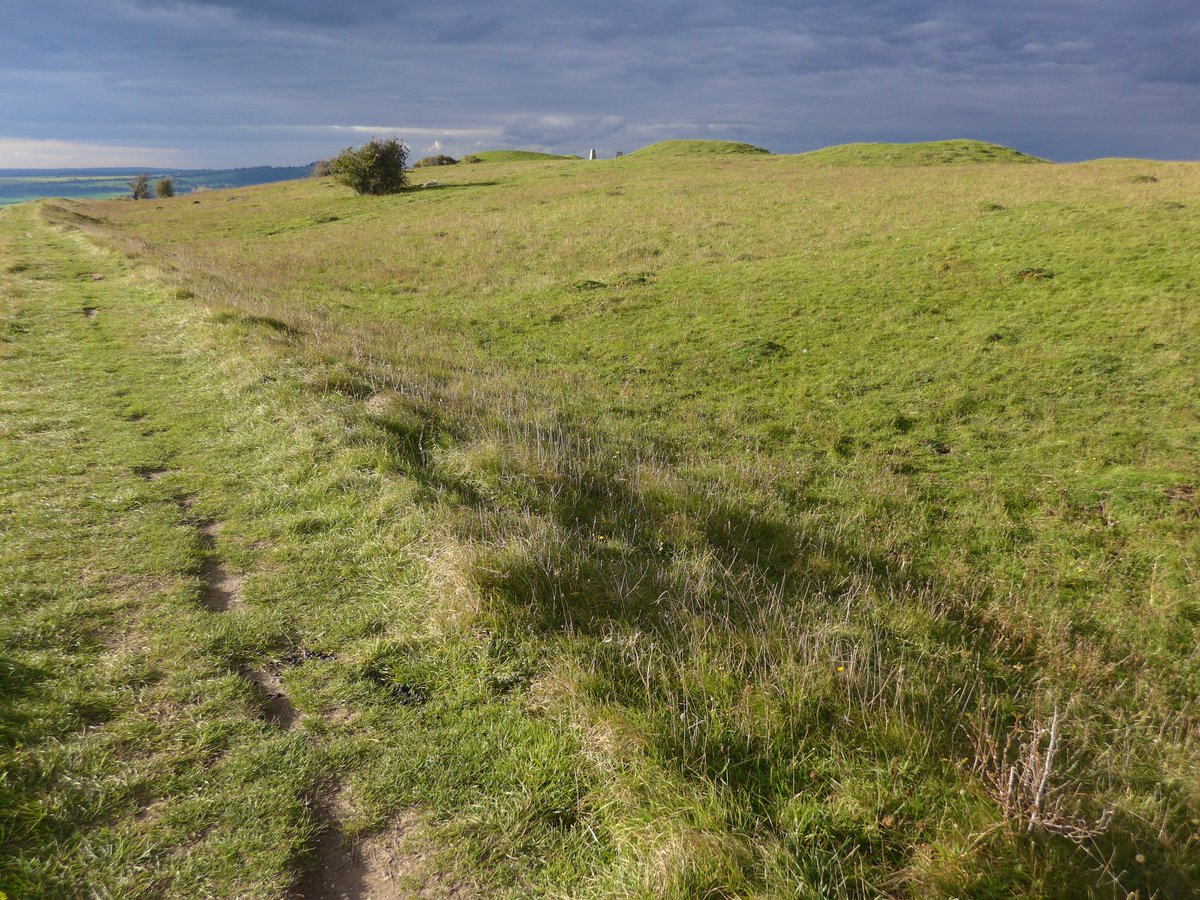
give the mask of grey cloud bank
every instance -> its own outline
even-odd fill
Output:
[[[0,165],[156,164],[222,166],[308,162],[375,133],[404,135],[417,150],[437,143],[450,153],[507,145],[581,154],[594,145],[605,155],[667,137],[718,137],[753,141],[778,152],[795,152],[847,141],[979,137],[1059,160],[1123,155],[1186,159],[1200,156],[1200,3],[1165,0],[1132,4],[1107,0],[1007,0],[986,4],[924,0],[836,3],[759,0],[649,4],[617,0],[592,4],[515,0],[506,4],[285,0],[21,0],[0,31]]]

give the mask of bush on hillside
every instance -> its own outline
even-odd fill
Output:
[[[165,177],[157,180],[155,186],[155,191],[158,197],[163,198],[169,198],[175,195],[174,179],[170,177]]]
[[[131,191],[132,199],[137,200],[150,199],[152,195],[149,176],[145,174],[139,174],[129,181],[128,185]]]
[[[329,174],[337,180],[350,187],[358,194],[381,195],[399,192],[407,185],[406,168],[408,149],[404,142],[394,139],[373,139],[357,149],[347,148],[331,160]]]
[[[460,162],[468,164],[472,164],[481,163],[483,160],[478,156],[474,154],[470,154],[463,157]]]
[[[446,155],[439,154],[434,156],[426,157],[419,160],[413,165],[414,169],[426,167],[453,165],[457,164],[458,160]]]
[[[322,159],[313,164],[312,177],[317,178],[329,177],[332,173],[332,160],[328,159]]]

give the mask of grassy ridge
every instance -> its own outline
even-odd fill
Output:
[[[335,644],[332,658],[394,698],[350,733],[365,741],[388,727],[408,736],[407,756],[346,762],[346,778],[373,787],[374,828],[424,796],[433,822],[465,849],[458,865],[495,885],[587,895],[671,894],[1035,896],[1193,894],[1195,884],[1194,615],[1195,329],[1187,260],[1200,228],[1197,167],[1154,163],[854,172],[765,155],[724,161],[647,159],[516,171],[486,164],[445,170],[443,188],[366,201],[324,183],[300,183],[142,210],[123,204],[61,207],[56,217],[146,261],[250,342],[265,341],[352,426],[354,480],[340,467],[314,505],[352,503],[371,485],[403,494],[396,515],[419,514],[427,569],[412,599],[437,626],[413,640],[401,619],[375,651]],[[335,611],[313,598],[300,631],[321,634]],[[478,766],[501,746],[527,763],[480,776]],[[404,545],[354,534],[385,565]],[[364,701],[349,677],[328,694],[353,711]],[[551,748],[540,726],[572,737]],[[440,746],[439,766],[413,768]]]
[[[769,151],[744,142],[709,140],[669,140],[649,145],[629,154],[630,157],[651,158],[689,157],[694,156],[744,156],[769,155]]]
[[[493,163],[573,159],[578,157],[564,156],[533,151],[515,150],[493,150],[473,154],[484,162]]]
[[[856,143],[834,146],[801,155],[809,161],[828,165],[895,166],[934,166],[985,163],[1026,164],[1046,161],[1005,146],[971,140],[948,140],[905,144],[899,143]]]

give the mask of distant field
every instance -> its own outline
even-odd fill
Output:
[[[852,146],[787,157],[728,143],[666,143],[614,161],[509,154],[436,170],[440,186],[364,198],[329,180],[309,180],[147,203],[62,201],[0,213],[0,580],[14,587],[3,613],[0,808],[0,886],[12,896],[335,897],[334,870],[363,885],[402,884],[395,896],[749,897],[1186,897],[1200,895],[1200,528],[1200,324],[1194,249],[1200,245],[1200,164],[1122,160],[1054,166],[994,145],[960,142]]]
[[[101,199],[128,195],[130,179],[143,170],[114,173],[104,170],[11,170],[0,170],[0,206],[10,205],[34,199],[61,197],[77,199]],[[215,189],[260,184],[306,177],[311,167],[257,167],[226,170],[145,170],[155,181],[158,177],[169,176],[175,179],[177,193],[186,193],[199,189]]]
[[[0,206],[9,205],[52,196],[60,196],[81,199],[103,199],[128,192],[123,179],[112,178],[81,179],[64,176],[49,177],[14,176],[0,176]]]

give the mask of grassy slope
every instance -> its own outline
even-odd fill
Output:
[[[481,161],[489,163],[496,163],[526,161],[537,161],[571,159],[575,157],[557,155],[532,151],[516,150],[496,150],[494,151],[485,151],[475,154]]]
[[[654,143],[628,154],[632,157],[649,158],[660,158],[702,156],[718,156],[769,155],[769,151],[744,142],[709,140],[671,140]]]
[[[247,347],[288,335],[281,358],[310,382],[333,387],[340,414],[368,426],[356,470],[426,514],[431,568],[419,601],[435,620],[451,608],[467,630],[391,647],[373,677],[412,687],[472,678],[501,685],[511,752],[550,766],[527,785],[520,813],[478,818],[514,794],[504,778],[471,778],[471,752],[439,735],[440,715],[384,708],[360,734],[387,727],[446,750],[439,772],[404,770],[375,793],[375,826],[426,792],[432,820],[472,840],[460,865],[578,893],[703,892],[1076,896],[1087,887],[1185,895],[1198,883],[1191,837],[1197,799],[1194,721],[1196,328],[1187,255],[1200,229],[1197,167],[1140,163],[906,171],[815,169],[801,157],[447,168],[445,188],[370,200],[315,181],[147,207],[103,203],[59,215],[154,264],[167,282],[270,326],[238,331]],[[1014,770],[1038,782],[1036,767],[990,754],[1006,738],[1035,741],[1057,712],[1061,745],[1036,828],[1024,834],[1031,794],[1007,803],[993,785]],[[477,646],[502,648],[500,674],[482,679],[464,662]],[[538,717],[569,725],[574,744],[547,752]],[[1055,832],[1103,819],[1112,810],[1110,828],[1075,845]],[[560,835],[537,863],[523,834]],[[315,597],[304,603],[317,631],[331,613]],[[356,503],[362,483],[312,504]],[[327,695],[355,707],[349,676]],[[335,649],[338,667],[360,654],[353,642]],[[395,557],[387,541],[374,543],[376,565]],[[507,875],[486,863],[508,855],[517,861]],[[370,786],[369,763],[346,766]]]
[[[911,143],[856,143],[834,146],[801,155],[809,161],[829,165],[923,166],[957,165],[979,163],[1040,163],[1045,161],[1005,146],[971,140],[947,140],[943,141]]]

